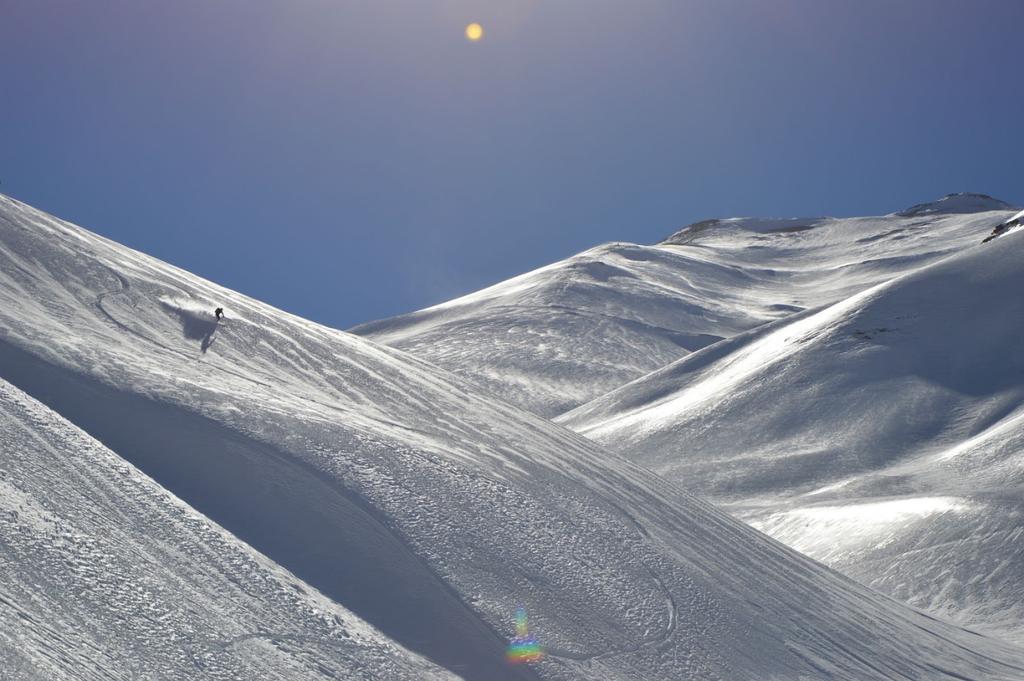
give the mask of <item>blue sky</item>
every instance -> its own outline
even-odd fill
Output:
[[[607,241],[655,242],[686,223],[715,216],[883,214],[955,191],[976,191],[1024,204],[1024,82],[1022,78],[1024,1],[924,0],[622,0],[327,0],[134,2],[7,1],[0,8],[0,130],[0,191],[291,312],[340,328],[436,303]],[[462,33],[471,20],[484,25],[485,39],[470,44]]]

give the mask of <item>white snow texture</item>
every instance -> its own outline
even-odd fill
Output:
[[[1020,555],[1021,420],[1019,264],[1024,235],[1011,233],[979,245],[1013,211],[972,195],[879,218],[709,221],[683,230],[657,246],[610,244],[439,307],[357,328],[367,339],[303,320],[0,196],[0,679],[503,679],[597,680],[1022,679]],[[538,664],[508,666],[503,655],[520,605],[547,654]],[[740,520],[699,498],[726,505]]]

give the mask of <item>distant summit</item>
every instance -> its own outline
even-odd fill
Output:
[[[712,232],[731,228],[763,234],[802,232],[835,221],[837,218],[819,217],[767,218],[745,217],[734,217],[732,218],[714,218],[688,224],[661,241],[658,245],[685,245]],[[994,211],[1011,211],[1019,208],[986,194],[965,192],[949,194],[938,200],[914,205],[908,208],[889,214],[898,217],[911,217],[948,214],[967,214]]]
[[[696,238],[714,228],[720,229],[731,228],[762,234],[799,232],[811,229],[829,220],[829,218],[817,217],[770,218],[737,217],[735,218],[722,218],[705,220],[687,225],[662,241],[661,245],[683,245],[691,242]]]
[[[950,194],[936,201],[915,205],[894,214],[901,216],[908,217],[937,214],[961,214],[1005,210],[1013,210],[1015,207],[1005,202],[985,194],[964,192]]]

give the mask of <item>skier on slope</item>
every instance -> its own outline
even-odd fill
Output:
[[[224,316],[224,312],[222,307],[218,307],[215,311],[215,316],[218,322]]]

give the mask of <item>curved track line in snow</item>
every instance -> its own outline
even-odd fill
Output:
[[[123,330],[139,335],[132,329],[118,320],[104,308],[103,302],[108,296],[122,294],[126,293],[130,287],[129,281],[121,274],[109,267],[105,269],[114,276],[120,284],[119,288],[103,291],[97,294],[94,303],[98,310],[106,316],[113,323]]]
[[[319,591],[373,625],[400,644],[473,681],[531,681],[538,678],[532,669],[505,665],[504,640],[410,545],[372,504],[324,472],[276,448],[180,407],[118,390],[48,363],[13,345],[0,341],[0,376],[53,409],[160,483],[163,487]]]
[[[592,654],[583,654],[557,648],[545,649],[548,656],[576,662],[586,662],[634,653],[642,649],[663,644],[672,637],[677,627],[678,613],[674,598],[662,579],[652,568],[645,567],[650,579],[662,593],[666,607],[666,627],[633,645],[625,646]],[[103,304],[108,297],[127,294],[131,287],[127,278],[109,266],[108,271],[118,281],[119,287],[98,293],[94,304],[107,320],[121,330],[129,333],[154,346],[192,360],[197,359],[187,353],[159,342],[121,322]],[[221,649],[249,640],[263,639],[272,640],[287,640],[296,638],[292,635],[268,633],[253,633],[214,643]],[[633,526],[639,536],[645,540],[649,538],[649,534],[634,516],[617,504],[612,504],[616,511]],[[214,363],[210,367],[264,387],[270,386],[248,375],[225,368]],[[306,395],[295,396],[339,413],[346,413],[336,405],[321,401]],[[332,645],[326,639],[323,644]],[[396,427],[402,424],[390,423]]]
[[[116,295],[127,294],[131,287],[128,279],[111,267],[102,265],[120,283],[117,288],[100,292],[96,297],[93,304],[107,320],[118,328],[156,347],[192,361],[202,361],[202,358],[183,351],[160,342],[120,321],[103,304],[108,297]],[[228,368],[212,362],[207,365],[216,371],[227,374],[267,389],[275,389],[270,383],[258,380],[251,375]],[[344,416],[350,415],[348,411],[335,404],[319,400],[307,394],[291,393],[293,397],[319,406]],[[375,420],[386,425],[412,433],[422,432],[407,425],[377,416]]]
[[[95,298],[94,305],[104,316],[108,320],[120,329],[164,350],[189,359],[196,359],[192,355],[162,343],[142,333],[122,322],[108,310],[104,306],[104,302],[109,296],[127,294],[130,288],[129,280],[124,276],[109,266],[104,266],[107,271],[118,280],[120,288],[100,292]],[[263,385],[267,385],[254,380],[243,374],[224,369],[221,370]]]
[[[545,648],[545,654],[553,657],[581,662],[586,662],[613,657],[620,655],[634,653],[646,648],[663,644],[669,641],[675,633],[678,622],[678,608],[675,600],[671,592],[656,571],[645,565],[644,567],[651,579],[662,593],[665,599],[667,614],[667,625],[662,631],[642,640],[635,645],[622,647],[590,655],[581,654],[558,648]],[[650,539],[650,534],[634,516],[615,502],[607,502],[620,513],[634,528],[643,540]]]
[[[105,267],[120,283],[119,288],[102,292],[97,295],[93,304],[104,316],[108,320],[118,328],[166,351],[191,360],[197,359],[195,356],[157,341],[118,320],[109,310],[105,309],[103,303],[107,297],[127,293],[130,288],[129,280],[112,268]],[[218,370],[250,382],[260,386],[270,388],[271,384],[256,380],[252,376],[216,365],[210,365]]]
[[[634,653],[649,647],[661,645],[669,641],[677,628],[678,614],[677,606],[674,598],[660,577],[652,570],[648,569],[649,575],[665,596],[668,616],[668,622],[664,630],[647,638],[632,646],[627,646],[591,655],[585,655],[558,648],[544,648],[545,654],[553,657],[581,662],[585,662],[609,658],[621,655]]]
[[[531,607],[568,625],[557,642],[597,662],[559,660],[524,671],[559,679],[791,678],[814,669],[783,648],[795,639],[837,679],[881,678],[877,671],[893,669],[933,679],[936,667],[979,678],[1021,678],[998,663],[991,666],[942,644],[946,635],[974,648],[974,638],[940,625],[919,636],[916,614],[822,570],[660,484],[657,478],[541,421],[474,398],[474,392],[421,364],[296,319],[125,251],[95,249],[96,255],[131,277],[127,304],[110,291],[99,301],[105,312],[91,310],[97,290],[116,285],[86,259],[69,261],[52,249],[54,235],[30,233],[12,246],[13,253],[42,253],[38,286],[16,279],[4,302],[39,317],[28,327],[11,313],[0,315],[16,331],[0,341],[0,375],[9,370],[57,401],[77,385],[78,418],[90,421],[115,452],[142,458],[165,489],[204,501],[192,506],[259,542],[264,554],[336,598],[368,608],[392,640],[408,640],[415,651],[447,653],[446,666],[474,681],[505,681],[518,672],[504,665],[504,640],[495,610],[525,583],[539,587]],[[226,324],[212,356],[184,361],[102,319],[106,312],[187,354],[196,348],[180,341],[173,320],[153,300],[162,291],[191,291],[195,301],[221,299],[246,311],[242,324]],[[275,622],[250,617],[203,631],[185,630],[190,642],[224,639],[235,653],[270,659],[301,644],[261,642],[260,632],[306,632],[285,619]],[[518,510],[521,501],[564,490],[573,494],[572,503],[514,516],[515,525],[485,516],[495,509]],[[376,427],[381,414],[435,436],[428,444]],[[357,422],[331,427],[335,414],[302,405],[306,394],[319,397]],[[438,587],[402,549],[392,553],[388,533],[443,577]],[[272,390],[229,377],[217,363],[270,381]],[[360,497],[376,509],[384,529],[355,516]],[[43,376],[12,350],[19,350],[60,375]],[[57,299],[37,310],[19,298],[22,293]],[[494,475],[500,484],[485,487],[468,480],[478,472]],[[518,572],[514,560],[529,546],[532,569]],[[1014,652],[980,639],[980,648],[1018,660]],[[339,500],[316,481],[317,470],[338,487]],[[616,502],[637,515],[636,538]],[[208,322],[208,303],[182,304]],[[547,579],[563,569],[574,569],[572,582]],[[84,322],[74,335],[65,333],[68,320]],[[555,481],[544,470],[569,466]],[[446,586],[471,612],[441,593]],[[56,243],[73,256],[80,251],[57,238]],[[204,659],[219,665],[220,655],[206,653]],[[666,621],[658,587],[666,591]],[[432,607],[417,607],[421,595]]]

